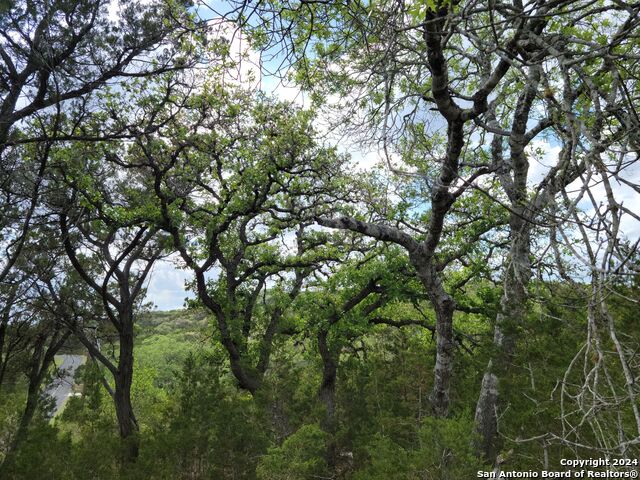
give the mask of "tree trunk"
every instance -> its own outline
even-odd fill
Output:
[[[0,468],[0,477],[4,478],[4,473],[12,466],[19,448],[27,437],[29,427],[37,409],[39,401],[40,391],[40,386],[42,379],[41,375],[34,378],[30,378],[29,383],[26,403],[18,427]]]
[[[0,318],[0,390],[2,387],[6,370],[6,368],[9,358],[9,351],[5,352],[5,341],[7,333],[7,328],[9,323],[10,315],[10,311],[9,300],[13,299],[10,297],[3,308]]]
[[[476,407],[475,416],[475,424],[478,437],[476,449],[481,456],[486,460],[491,461],[496,455],[497,425],[496,411],[498,400],[498,376],[493,372],[491,359],[483,376],[479,397]]]
[[[133,332],[131,327],[128,332],[123,332],[120,336],[120,354],[117,374],[114,376],[115,386],[113,397],[122,445],[122,457],[123,463],[136,462],[139,451],[138,425],[135,417],[131,400],[131,389],[133,378]]]
[[[436,360],[434,370],[434,384],[430,398],[433,414],[437,417],[445,417],[449,414],[450,400],[450,389],[454,363],[453,359],[455,348],[453,330],[453,316],[455,308],[455,303],[453,299],[446,291],[430,256],[425,259],[419,250],[412,253],[410,257],[412,265],[416,268],[419,277],[425,288],[434,309],[436,317]]]
[[[40,394],[40,389],[42,381],[42,375],[40,375],[35,378],[30,379],[28,388],[26,404],[13,442],[12,449],[13,451],[17,451],[19,445],[23,442],[27,435],[29,425],[30,425],[38,406]]]
[[[327,447],[326,458],[327,464],[331,472],[335,472],[337,457],[337,448],[334,437],[337,428],[336,407],[336,387],[338,355],[331,351],[330,347],[327,340],[328,330],[321,330],[318,334],[317,340],[320,354],[323,364],[323,370],[322,381],[318,393],[318,397],[325,409],[324,415],[320,423],[321,429],[330,436]]]
[[[510,224],[512,233],[510,254],[508,260],[508,265],[503,283],[503,294],[501,299],[500,310],[496,317],[493,340],[495,351],[494,357],[489,361],[483,377],[478,401],[476,406],[475,419],[476,430],[479,435],[477,450],[487,461],[493,461],[500,448],[498,434],[497,415],[500,399],[499,380],[507,375],[515,353],[517,327],[522,324],[526,311],[527,287],[530,277],[530,264],[529,260],[530,240],[529,224],[516,212],[512,212]]]
[[[337,370],[337,360],[334,354],[330,349],[327,340],[328,332],[322,329],[318,334],[318,344],[319,350],[323,363],[323,370],[322,381],[318,393],[318,397],[326,409],[321,426],[328,433],[334,434],[336,424],[335,411],[335,398]]]
[[[0,465],[0,478],[4,478],[4,473],[14,462],[16,453],[21,445],[27,437],[29,427],[37,410],[40,400],[40,396],[42,383],[49,369],[53,362],[54,357],[68,336],[68,332],[58,338],[54,338],[51,343],[50,347],[45,350],[46,336],[39,336],[35,342],[31,360],[31,366],[28,374],[29,380],[26,403],[16,432],[3,461]]]
[[[437,344],[436,357],[436,361],[434,369],[434,385],[431,398],[433,412],[436,417],[445,417],[449,414],[450,400],[449,394],[453,370],[454,343],[453,334],[453,323],[454,303],[447,293],[443,296],[438,296],[437,300],[432,300],[433,302],[436,314],[436,340]]]

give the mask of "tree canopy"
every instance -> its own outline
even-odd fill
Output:
[[[615,458],[606,468],[625,475],[637,472],[640,443],[638,286],[640,237],[638,143],[638,5],[622,1],[345,1],[99,2],[65,1],[12,1],[0,6],[0,244],[5,253],[0,265],[0,475],[9,478],[459,479],[506,471],[565,471],[560,459]],[[184,308],[171,312],[154,311],[150,286],[169,266],[186,274]],[[74,374],[57,367],[73,356],[85,362]]]

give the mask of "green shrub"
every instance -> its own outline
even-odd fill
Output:
[[[326,450],[326,435],[318,425],[304,425],[284,441],[280,447],[270,448],[268,454],[262,457],[257,468],[257,477],[261,480],[302,480],[326,476],[327,465],[324,457]]]

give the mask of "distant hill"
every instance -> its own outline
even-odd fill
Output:
[[[153,335],[192,332],[200,331],[207,326],[207,317],[204,311],[200,310],[192,310],[180,309],[165,311],[156,310],[145,312],[141,315],[137,323],[138,331],[137,330],[138,338],[142,338]]]

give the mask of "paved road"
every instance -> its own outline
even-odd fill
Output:
[[[81,355],[60,355],[62,362],[58,363],[58,367],[61,371],[60,376],[55,378],[47,388],[46,393],[55,399],[55,407],[52,413],[53,417],[58,413],[68,398],[72,393],[73,380],[75,372],[79,366],[84,363],[85,357]]]

